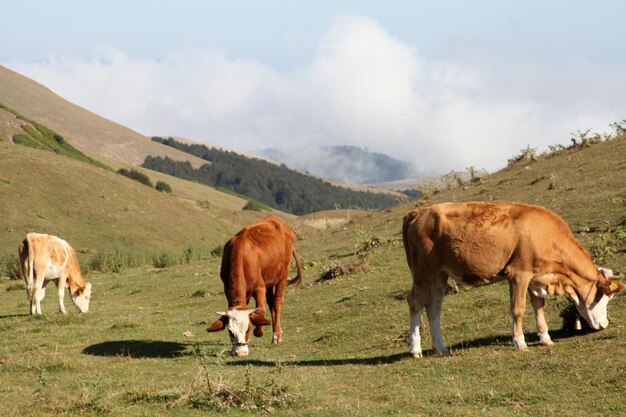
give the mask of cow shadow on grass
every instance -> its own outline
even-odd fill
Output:
[[[248,366],[250,365],[262,367],[295,366],[293,367],[320,367],[354,365],[359,365],[370,366],[392,364],[404,360],[412,360],[412,355],[407,351],[399,353],[370,357],[358,358],[330,359],[298,360],[269,360],[247,359],[235,359],[225,364],[229,366]],[[448,346],[454,356],[456,351],[472,348],[495,346],[504,346],[513,350],[513,347],[510,334],[479,338],[462,342]],[[550,332],[552,339],[558,342],[558,340],[579,336],[589,333],[591,331],[576,331],[564,329],[557,329]],[[537,334],[529,333],[525,335],[529,346],[540,345],[536,335]],[[438,357],[439,355],[432,349],[425,349],[422,356],[429,357]]]
[[[17,313],[15,314],[10,314],[0,315],[0,319],[14,318],[19,317],[27,317],[31,315],[26,313],[20,314],[22,313]]]
[[[493,346],[504,346],[513,348],[512,338],[511,334],[502,334],[498,335],[485,337],[464,341],[448,346],[451,351],[460,350],[470,348],[475,348]],[[549,333],[553,341],[557,342],[561,340],[584,335],[593,331],[590,330],[581,330],[577,331],[568,329],[560,329],[550,330]],[[536,333],[525,333],[526,343],[530,346],[538,346],[540,343]]]
[[[196,345],[193,343],[185,343],[165,341],[145,340],[119,340],[117,341],[107,341],[91,345],[83,349],[82,353],[88,355],[97,356],[118,357],[120,356],[134,358],[162,358],[167,359],[188,356],[192,356],[196,354],[192,348]]]
[[[183,343],[163,341],[143,340],[121,340],[119,341],[107,341],[91,345],[83,349],[82,353],[95,356],[107,356],[111,357],[120,356],[134,358],[174,358],[188,355],[187,349],[188,345]]]
[[[299,367],[319,367],[353,365],[366,365],[370,366],[375,365],[392,364],[412,356],[407,352],[385,355],[372,357],[358,358],[332,359],[297,360],[289,360],[285,361],[277,360],[258,360],[252,359],[236,360],[226,363],[230,366],[246,366],[250,365],[262,367],[292,366]]]

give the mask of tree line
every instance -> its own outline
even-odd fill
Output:
[[[320,179],[291,170],[283,164],[279,165],[255,158],[251,158],[232,152],[197,144],[184,144],[172,138],[153,137],[152,140],[196,156],[210,162],[194,170],[189,162],[177,161],[167,157],[158,157],[148,156],[142,166],[154,170],[188,180],[195,181],[216,187],[221,187],[236,193],[241,194],[280,210],[299,215],[338,207],[349,208],[382,209],[393,206],[398,202],[396,197],[386,194],[351,190],[333,185]]]

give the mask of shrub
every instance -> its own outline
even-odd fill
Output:
[[[532,148],[528,144],[527,147],[521,150],[520,154],[508,160],[508,165],[510,166],[520,162],[526,162],[531,163],[537,161],[538,157],[536,151],[537,153],[537,148]]]
[[[184,250],[183,254],[185,263],[190,263],[193,259],[193,248],[190,246]]]
[[[223,246],[221,245],[219,245],[217,246],[211,250],[210,254],[214,257],[221,257],[223,254]]]
[[[96,253],[89,262],[87,267],[90,271],[109,272],[119,273],[130,267],[139,265],[143,260],[119,249],[109,252],[105,251]]]
[[[176,264],[177,262],[175,258],[170,254],[165,252],[162,253],[157,255],[152,256],[152,263],[155,268],[159,268],[160,269],[168,267]]]
[[[167,183],[163,181],[158,181],[156,184],[155,189],[158,191],[169,193],[172,193],[172,189],[171,186]]]
[[[134,169],[129,170],[124,168],[122,168],[117,171],[118,174],[125,176],[141,183],[148,186],[153,187],[153,185],[151,181],[147,175]]]
[[[5,276],[11,279],[20,279],[21,277],[20,273],[19,266],[18,256],[12,254],[4,257],[0,257],[0,276]]]
[[[191,294],[191,297],[194,298],[204,298],[208,296],[208,291],[204,290],[196,290],[195,292]]]
[[[246,204],[242,209],[243,210],[258,211],[271,211],[270,207],[264,204],[254,200],[248,200]]]
[[[17,282],[19,283],[12,284],[8,286],[7,286],[6,290],[7,292],[14,291],[21,291],[26,289],[24,282]]]

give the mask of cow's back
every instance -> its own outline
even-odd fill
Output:
[[[519,259],[521,263],[543,257],[554,251],[553,242],[555,238],[559,238],[569,245],[571,239],[576,244],[566,224],[555,214],[541,207],[509,202],[470,202],[468,203],[445,203],[414,210],[406,216],[404,225],[405,247],[409,264],[416,261],[433,263],[433,269],[440,268],[468,283],[481,283],[500,273],[507,264]]]
[[[229,240],[225,245],[221,269],[221,278],[226,283],[232,282],[235,275],[244,275],[248,281],[258,273],[264,280],[266,285],[274,285],[276,280],[286,275],[295,241],[295,237],[291,228],[276,216],[269,216],[244,228]]]

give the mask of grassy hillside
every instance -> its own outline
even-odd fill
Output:
[[[179,258],[185,249],[192,247],[197,256],[207,254],[231,233],[260,214],[240,211],[245,201],[235,196],[228,195],[198,184],[188,184],[160,175],[152,175],[155,180],[163,178],[174,187],[174,194],[165,194],[115,173],[44,150],[33,149],[0,141],[0,228],[0,256],[16,255],[17,245],[27,232],[34,231],[58,234],[74,245],[79,253],[79,260],[84,263],[101,253],[123,251],[136,258],[136,262],[150,263],[151,256],[165,252]]]
[[[8,127],[13,128],[14,124],[19,125],[19,129],[11,129],[6,132],[0,132],[0,139],[4,139],[23,146],[45,150],[69,157],[105,169],[112,169],[108,166],[84,154],[75,148],[60,135],[48,128],[23,116],[0,103],[0,112]],[[14,117],[13,121],[10,116]]]
[[[190,161],[195,167],[201,165],[202,161],[192,156],[158,144],[134,131],[88,111],[67,101],[40,84],[0,65],[0,102],[25,117],[50,128],[68,140],[71,144],[84,153],[107,162],[118,161],[133,165],[140,165],[148,155],[167,156],[176,160]]]
[[[81,316],[71,312],[66,318],[57,313],[55,295],[51,290],[43,303],[45,318],[25,317],[26,299],[12,281],[0,281],[0,380],[12,382],[3,386],[0,413],[7,416],[58,415],[160,416],[251,415],[266,413],[282,416],[370,416],[393,415],[438,416],[483,416],[626,415],[623,395],[626,390],[626,297],[622,293],[609,303],[610,327],[605,331],[590,333],[562,330],[561,312],[567,303],[561,298],[548,299],[546,315],[556,346],[539,347],[530,306],[523,323],[531,351],[519,354],[511,345],[507,284],[465,290],[445,298],[442,322],[443,334],[454,356],[442,359],[431,354],[428,330],[422,335],[426,357],[418,361],[408,355],[408,310],[405,299],[411,284],[400,236],[401,219],[414,203],[378,212],[343,210],[321,212],[288,221],[298,229],[297,245],[304,267],[304,286],[288,288],[283,316],[284,343],[272,346],[270,332],[252,340],[250,357],[229,358],[230,343],[226,333],[207,334],[204,329],[218,317],[214,314],[227,306],[218,274],[220,258],[211,258],[159,270],[131,269],[122,274],[91,274],[94,290],[91,313]],[[529,163],[519,162],[478,182],[438,193],[424,202],[507,199],[547,205],[565,218],[597,261],[618,271],[626,272],[626,243],[619,231],[624,229],[626,192],[626,137],[575,150]],[[12,185],[19,178],[12,171],[2,170],[0,188]],[[115,240],[100,232],[94,239]],[[118,183],[121,179],[106,176],[106,181]],[[176,222],[182,228],[189,218]],[[38,211],[51,209],[43,203]],[[192,232],[180,229],[181,237]],[[176,240],[174,232],[165,235]]]

